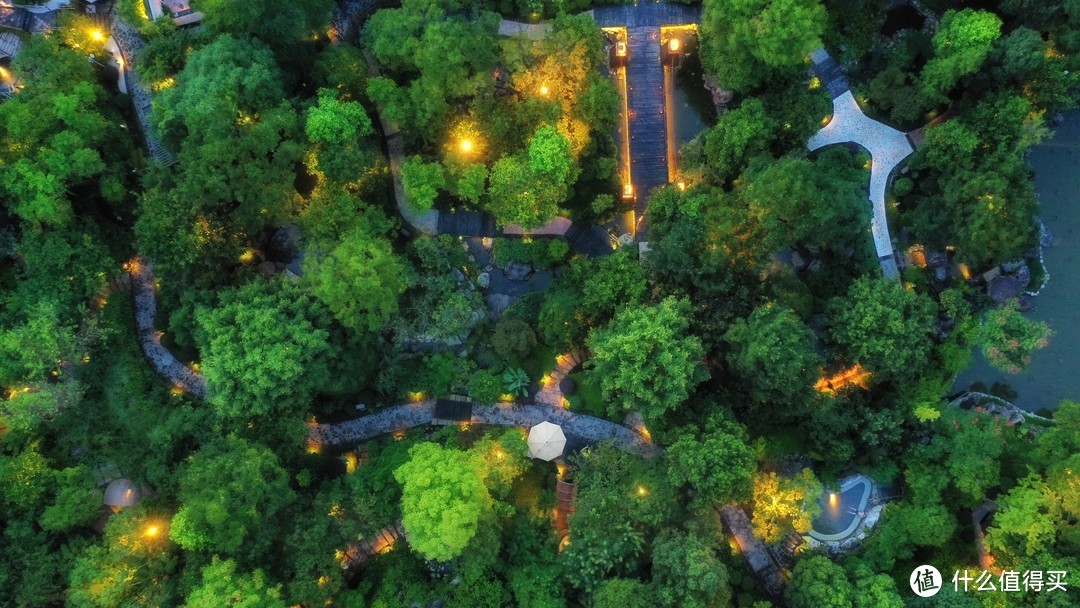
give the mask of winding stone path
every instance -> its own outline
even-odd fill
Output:
[[[883,274],[887,278],[896,278],[899,274],[888,226],[885,202],[885,194],[891,172],[914,151],[905,134],[882,123],[871,119],[864,114],[848,88],[833,98],[833,114],[831,120],[808,141],[807,148],[813,152],[825,146],[842,143],[855,143],[867,150],[872,157],[869,199],[872,205],[873,215],[871,226],[875,246]],[[843,76],[825,50],[819,49],[810,55],[819,77],[830,92],[838,88],[835,83]]]
[[[160,332],[155,328],[156,308],[156,290],[154,277],[152,271],[152,264],[148,261],[137,258],[129,264],[134,295],[136,326],[139,342],[146,357],[155,371],[178,389],[201,398],[205,397],[207,389],[205,377],[182,363],[167,349],[160,343]]]
[[[660,449],[641,435],[627,427],[587,415],[575,413],[559,407],[537,404],[501,404],[497,405],[473,405],[471,424],[530,427],[545,421],[560,425],[566,435],[582,439],[591,443],[613,440],[616,446],[629,453],[645,457],[654,457]],[[371,415],[340,423],[313,425],[308,438],[321,445],[332,446],[345,446],[360,443],[382,435],[432,423],[435,400],[429,400],[394,406]]]
[[[176,162],[176,156],[157,140],[150,126],[150,117],[152,109],[152,97],[145,87],[143,87],[134,68],[135,62],[145,43],[135,27],[123,21],[113,11],[110,25],[111,33],[121,57],[120,69],[138,119],[146,147],[154,160],[168,166]]]
[[[556,360],[556,368],[546,376],[546,381],[542,383],[541,389],[535,394],[535,399],[538,403],[549,406],[562,407],[564,397],[561,386],[562,380],[576,367],[582,362],[583,356],[576,351],[567,354],[557,355]]]

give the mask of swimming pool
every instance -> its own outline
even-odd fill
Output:
[[[813,521],[809,537],[822,542],[843,540],[855,532],[863,521],[873,486],[869,478],[860,475],[843,480],[839,492],[826,492],[818,499],[822,510],[821,515]]]

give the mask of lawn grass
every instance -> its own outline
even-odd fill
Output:
[[[608,419],[607,408],[602,395],[602,391],[598,381],[594,379],[589,371],[580,371],[566,376],[576,383],[576,392],[567,398],[572,410],[600,418]]]

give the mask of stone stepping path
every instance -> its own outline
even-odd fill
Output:
[[[134,294],[136,329],[140,346],[153,369],[177,389],[194,396],[204,398],[207,391],[205,377],[182,363],[167,349],[160,342],[161,333],[155,328],[156,310],[156,289],[151,262],[137,257],[127,265],[132,278],[132,287]]]
[[[563,379],[576,367],[582,362],[583,358],[579,352],[575,351],[567,354],[557,355],[556,360],[556,369],[547,375],[545,380],[541,381],[541,388],[535,396],[536,403],[558,407],[564,407],[563,403],[564,397],[560,385]]]
[[[591,443],[613,440],[616,446],[629,453],[645,457],[653,457],[661,450],[650,441],[630,428],[591,416],[575,413],[562,408],[541,404],[501,404],[497,405],[474,405],[470,423],[484,425],[530,427],[545,421],[560,425],[566,435],[576,437]],[[358,444],[381,435],[432,424],[435,400],[426,401],[389,407],[375,414],[336,424],[315,424],[310,427],[309,439],[319,445],[339,447]]]

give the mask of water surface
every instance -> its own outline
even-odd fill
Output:
[[[954,390],[968,389],[973,382],[982,382],[987,388],[997,382],[1006,383],[1016,394],[1012,402],[1027,411],[1054,410],[1062,399],[1080,400],[1080,280],[1080,272],[1075,263],[1080,254],[1080,111],[1067,113],[1064,123],[1057,127],[1054,138],[1031,150],[1030,161],[1035,173],[1036,189],[1039,195],[1041,217],[1053,236],[1053,246],[1044,250],[1044,260],[1051,279],[1040,296],[1034,299],[1035,310],[1029,314],[1030,318],[1048,322],[1055,333],[1048,347],[1036,352],[1025,373],[1013,375],[997,371],[988,364],[976,348],[974,363],[957,378]]]

